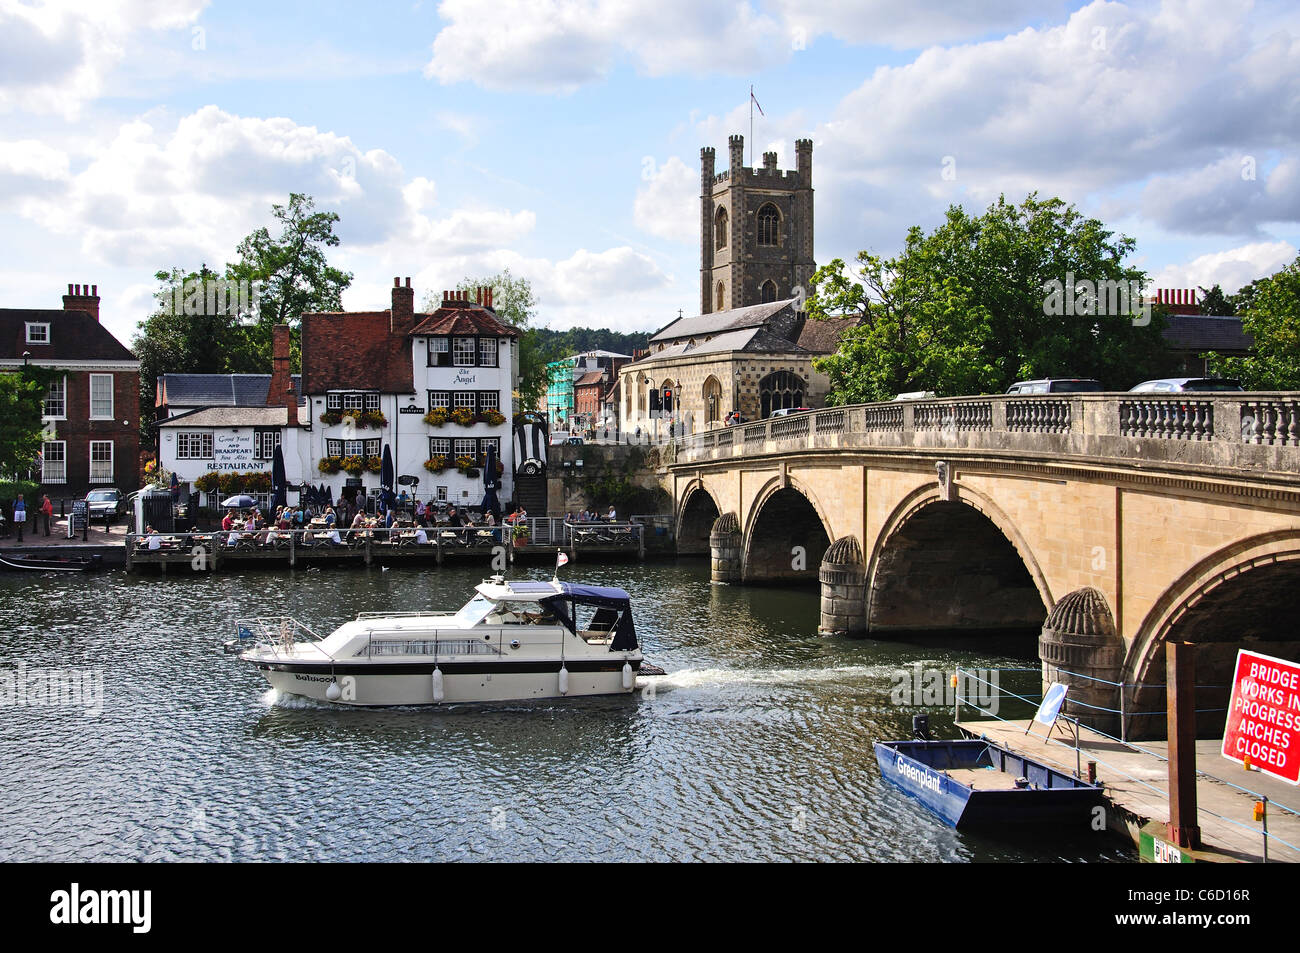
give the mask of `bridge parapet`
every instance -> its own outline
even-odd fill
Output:
[[[1165,463],[1211,471],[1254,471],[1300,480],[1300,392],[1149,394],[996,395],[845,406],[711,430],[681,440],[675,463],[681,465],[808,450],[939,451],[1006,453],[1093,462]]]

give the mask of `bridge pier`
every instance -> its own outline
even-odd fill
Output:
[[[1117,632],[1111,611],[1104,595],[1093,587],[1084,587],[1068,593],[1057,602],[1042,629],[1038,645],[1044,686],[1052,682],[1059,682],[1068,686],[1064,712],[1089,727],[1117,737],[1122,732],[1119,682],[1123,679],[1125,647]]]
[[[743,548],[739,521],[735,514],[728,512],[718,517],[712,526],[709,537],[711,561],[711,581],[716,584],[730,584],[739,583],[742,578]]]
[[[836,540],[827,550],[820,565],[819,576],[821,587],[820,633],[836,635],[864,635],[866,631],[866,571],[861,548],[856,537],[849,535]]]

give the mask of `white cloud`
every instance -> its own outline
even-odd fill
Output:
[[[689,169],[678,157],[672,156],[661,167],[648,163],[643,169],[643,186],[638,189],[634,202],[634,220],[638,227],[657,237],[679,242],[698,242],[700,234],[700,180],[698,170]]]
[[[582,249],[555,265],[550,280],[550,289],[561,302],[592,304],[606,298],[635,294],[662,286],[667,278],[649,257],[625,245],[597,253]]]
[[[699,2],[695,0],[548,0],[498,0],[494,4],[475,0],[444,0],[438,11],[445,24],[433,42],[433,56],[425,68],[425,75],[445,83],[471,81],[490,89],[523,89],[565,93],[604,77],[620,59],[629,58],[642,72],[657,76],[672,73],[744,72],[761,58],[770,62],[774,53],[791,47],[781,23],[744,2]]]
[[[195,21],[207,0],[97,0],[91,3],[61,0],[25,3],[14,0],[0,0],[0,111],[19,109],[39,113],[57,113],[69,117],[77,116],[85,103],[102,92],[108,74],[128,56],[139,34],[176,29]]]
[[[1218,283],[1227,294],[1234,293],[1247,283],[1272,274],[1296,260],[1297,247],[1286,241],[1275,241],[1249,244],[1228,250],[1202,255],[1184,264],[1167,265],[1153,276],[1150,288],[1211,288]]]
[[[766,3],[725,0],[497,0],[444,0],[438,12],[445,24],[436,37],[425,75],[445,83],[471,81],[488,88],[567,92],[604,78],[623,59],[652,77],[677,73],[750,75],[756,62],[776,66],[806,51],[820,36],[831,36],[852,44],[913,48],[981,37],[1025,22],[1028,18],[1059,15],[1063,0],[996,0],[974,4],[953,3],[948,0],[915,0],[903,6],[889,0],[776,0]]]

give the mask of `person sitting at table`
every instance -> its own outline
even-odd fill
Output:
[[[326,508],[324,519],[327,526],[332,527],[336,524],[337,520],[333,506],[330,506]]]
[[[223,532],[230,532],[233,528],[234,519],[233,516],[233,510],[227,510],[221,524]]]
[[[494,514],[489,510],[485,515],[484,520],[484,524],[489,527],[496,527],[496,520]]]
[[[161,547],[161,537],[156,529],[151,526],[146,526],[146,536],[148,541],[147,546],[150,551],[158,551]]]
[[[423,545],[429,542],[425,529],[422,526],[416,530],[415,537],[415,543],[418,545]]]
[[[364,513],[359,510],[354,517],[349,527],[354,530],[363,529],[366,524]]]

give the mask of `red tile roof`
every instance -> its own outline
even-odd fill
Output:
[[[301,346],[302,364],[302,393],[319,394],[330,390],[353,389],[409,394],[414,391],[411,344],[407,336],[390,332],[391,312],[386,311],[306,313],[302,316]]]
[[[519,337],[521,332],[499,320],[493,311],[474,304],[454,302],[451,306],[443,307],[428,315],[416,314],[417,324],[410,334],[417,335],[447,336],[456,335],[478,335],[504,337]]]
[[[596,384],[600,384],[604,378],[604,373],[598,370],[593,372],[589,372],[573,383],[574,388]]]

